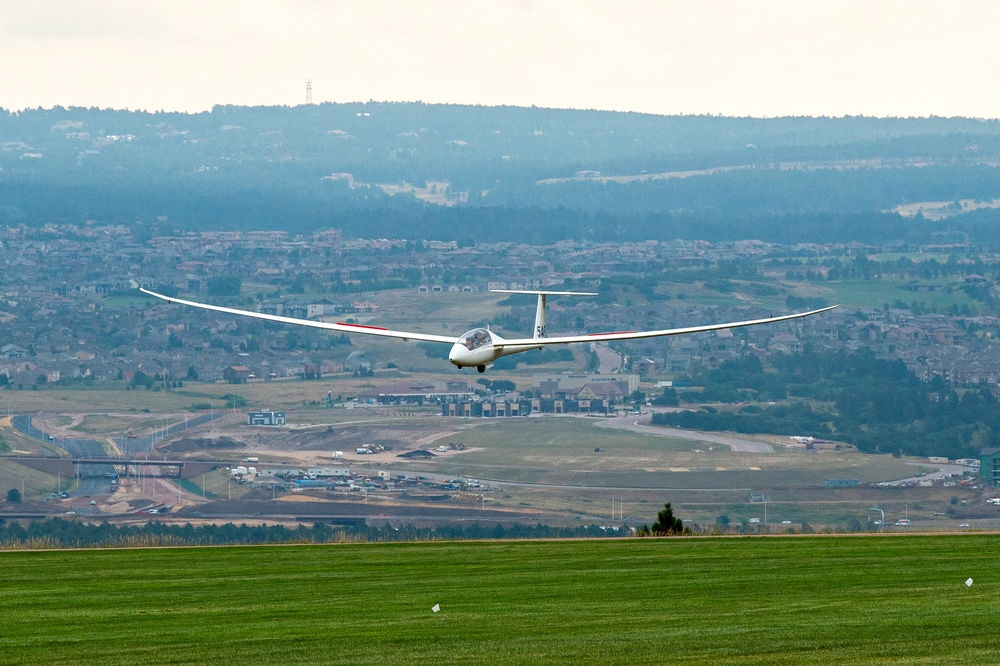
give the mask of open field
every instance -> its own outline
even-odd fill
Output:
[[[574,417],[551,417],[520,419],[459,419],[431,416],[379,417],[379,409],[359,408],[352,410],[325,410],[331,420],[312,428],[260,429],[220,422],[213,427],[213,435],[247,442],[247,446],[228,454],[237,459],[249,454],[259,456],[261,461],[283,462],[296,458],[318,465],[329,459],[329,450],[345,450],[344,463],[352,467],[475,478],[491,484],[498,481],[503,491],[488,494],[487,502],[493,509],[539,509],[561,515],[563,520],[608,518],[611,499],[626,502],[633,520],[650,521],[665,500],[684,510],[684,518],[710,524],[723,513],[735,521],[763,515],[761,506],[747,506],[749,491],[765,492],[773,507],[772,518],[800,523],[841,525],[853,518],[865,524],[871,503],[886,504],[885,510],[903,512],[906,500],[916,515],[945,511],[950,495],[975,496],[966,489],[908,489],[890,488],[822,489],[825,479],[853,478],[868,482],[907,477],[927,467],[914,460],[830,450],[807,452],[801,447],[786,447],[771,438],[775,451],[764,453],[732,452],[728,447],[672,437],[668,428],[639,432],[604,429],[605,419]],[[419,447],[429,448],[461,442],[466,451],[450,451],[423,462],[398,459],[397,453]],[[374,443],[393,444],[393,451],[375,455],[353,456],[353,448]]]
[[[306,467],[331,464],[334,449],[346,452],[341,464],[364,476],[387,470],[394,474],[427,474],[436,479],[460,477],[482,480],[487,489],[441,495],[440,490],[417,488],[407,492],[375,492],[370,501],[388,516],[407,516],[433,494],[435,507],[468,511],[467,519],[477,520],[478,510],[507,512],[511,519],[569,526],[591,523],[640,525],[651,523],[662,503],[670,501],[683,519],[709,528],[723,515],[736,526],[755,518],[777,531],[826,528],[860,530],[870,527],[872,504],[882,509],[890,523],[908,515],[916,529],[953,530],[967,522],[972,530],[1000,528],[1000,512],[986,505],[982,490],[963,487],[906,488],[888,487],[823,488],[825,479],[857,479],[862,483],[904,478],[932,468],[920,460],[825,449],[810,452],[787,444],[787,438],[757,438],[775,450],[767,452],[738,452],[721,445],[673,437],[669,428],[607,429],[608,419],[565,416],[518,419],[457,419],[365,405],[350,409],[295,406],[289,399],[289,428],[247,427],[242,411],[158,445],[159,456],[237,461],[248,455],[258,457],[263,465]],[[250,509],[240,505],[214,506],[223,515],[253,521],[256,514],[287,514],[289,509],[267,481],[258,487],[232,484],[222,467],[212,473],[192,466],[188,502],[249,499],[267,501]],[[35,425],[60,437],[99,436],[102,429],[133,430],[142,436],[171,418],[182,422],[188,412],[137,411],[39,415]],[[41,500],[57,486],[57,478],[20,467],[13,458],[0,464],[0,494],[25,482],[25,500]],[[353,511],[354,496],[319,489],[300,495],[331,504],[329,512]],[[400,452],[462,442],[467,450],[438,453],[427,461],[408,461],[397,457]],[[314,382],[259,384],[264,399],[313,388]],[[27,439],[7,427],[0,430],[15,450],[52,446],[50,442]],[[89,496],[45,505],[60,514],[72,509],[89,513]],[[354,449],[375,444],[393,447],[390,452],[355,456]],[[100,511],[111,512],[121,503],[97,496]],[[146,487],[150,502],[171,494]],[[750,501],[751,492],[767,497],[768,507]],[[129,397],[150,392],[118,392]]]
[[[1000,658],[994,623],[1000,608],[1000,585],[994,555],[1000,542],[996,534],[889,537],[804,537],[528,542],[477,542],[1,553],[0,560],[6,583],[0,593],[6,613],[0,651],[2,663],[175,663],[321,663],[380,664],[448,663],[707,664],[899,663],[996,664]]]
[[[974,199],[961,199],[957,201],[927,201],[904,204],[893,207],[893,211],[904,217],[913,217],[919,214],[927,219],[936,221],[966,212],[983,208],[1000,208],[1000,200],[994,199],[990,201],[978,201]],[[955,206],[956,202],[960,205]]]
[[[52,476],[9,460],[5,460],[0,466],[0,496],[6,497],[8,489],[15,489],[22,493],[22,497],[27,498],[41,497],[57,490],[56,486],[59,481],[54,481]],[[62,479],[62,488],[69,485],[72,479]]]
[[[297,409],[304,414],[314,411],[329,413],[322,405],[310,404],[325,402],[328,390],[334,395],[355,396],[364,390],[400,383],[421,383],[460,379],[474,380],[472,373],[463,375],[439,359],[427,362],[435,364],[433,370],[418,376],[394,376],[390,373],[380,373],[378,378],[358,378],[347,375],[325,377],[321,380],[307,380],[294,379],[236,385],[195,382],[187,382],[183,388],[168,390],[126,390],[123,382],[110,382],[102,386],[51,387],[35,391],[6,391],[0,394],[0,405],[4,413],[47,412],[62,414],[106,415],[154,418],[157,413],[189,410],[194,405],[213,405],[216,410],[233,409],[226,396],[234,393],[247,399],[247,407],[237,409],[244,414],[248,410],[269,408],[282,410]],[[511,377],[512,380],[530,388],[530,377]],[[507,378],[506,374],[497,373],[490,378]],[[123,424],[113,424],[112,430]],[[441,408],[435,407],[434,412],[439,413]]]
[[[975,301],[958,289],[959,283],[944,278],[932,282],[939,287],[934,291],[914,291],[906,288],[911,280],[846,280],[800,285],[795,293],[801,296],[822,297],[832,304],[836,303],[848,309],[858,308],[863,309],[881,308],[885,304],[892,304],[897,300],[906,303],[921,302],[930,308],[946,308],[965,305],[974,308],[978,307]],[[955,289],[949,290],[944,286],[951,286]]]

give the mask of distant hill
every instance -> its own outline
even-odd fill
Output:
[[[751,238],[792,242],[843,240],[925,239],[940,231],[976,235],[997,221],[998,213],[979,204],[1000,198],[1000,122],[960,118],[730,118],[543,109],[369,102],[278,107],[215,107],[211,112],[190,114],[57,107],[0,114],[0,224],[80,223],[90,219],[170,229],[278,228],[301,232],[336,226],[351,235],[454,239],[464,242],[511,240],[546,242],[560,239]],[[934,211],[933,222],[920,216],[924,201]]]

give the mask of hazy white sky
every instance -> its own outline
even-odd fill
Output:
[[[640,111],[663,114],[941,116],[1000,117],[1000,2],[979,0],[397,0],[0,0],[0,107],[10,110],[54,105],[198,111],[220,104],[302,104],[306,79],[313,79],[313,101],[406,101]]]

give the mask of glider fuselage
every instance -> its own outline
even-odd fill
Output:
[[[540,349],[542,345],[507,345],[505,340],[495,333],[483,328],[478,328],[469,331],[458,339],[449,352],[449,362],[458,367],[483,367],[487,366],[500,357],[532,349]]]

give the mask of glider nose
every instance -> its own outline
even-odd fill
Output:
[[[469,351],[462,345],[457,343],[454,344],[449,353],[448,358],[451,363],[459,367],[463,367],[462,361]]]

